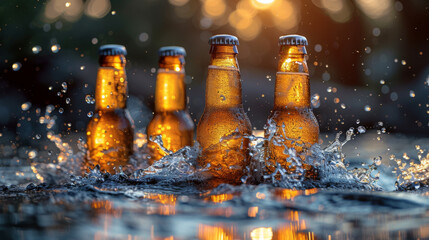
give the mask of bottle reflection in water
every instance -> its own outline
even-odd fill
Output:
[[[319,130],[319,126],[310,106],[310,87],[308,69],[306,60],[307,54],[306,50],[307,40],[305,37],[297,35],[287,35],[279,38],[280,52],[276,77],[274,101],[274,107],[265,127],[265,137],[269,139],[266,143],[266,165],[269,173],[274,172],[277,163],[293,172],[293,167],[288,167],[289,163],[287,162],[288,154],[284,147],[294,148],[302,160],[305,159],[305,151],[312,145],[318,142]],[[311,171],[307,171],[307,176],[314,178],[316,174]],[[305,169],[310,170],[310,165],[303,164]]]
[[[126,165],[133,151],[133,131],[132,122],[126,109],[127,93],[127,81],[125,69],[126,59],[125,60],[126,51],[125,47],[120,45],[105,45],[100,47],[99,54],[99,59],[100,65],[97,75],[95,99],[96,103],[95,113],[87,127],[87,141],[89,153],[89,158],[86,159],[87,167],[93,167],[98,164],[100,167],[101,171],[106,171],[113,174],[116,172],[115,168]]]
[[[243,170],[248,165],[249,157],[249,149],[248,151],[249,140],[245,136],[251,135],[251,125],[249,120],[243,109],[242,101],[241,78],[237,59],[238,49],[237,51],[238,39],[230,35],[216,35],[210,38],[211,49],[210,50],[211,56],[206,85],[205,109],[197,128],[197,139],[202,148],[202,153],[197,163],[202,167],[209,166],[208,171],[212,178],[211,185],[216,185],[220,183],[241,184],[240,178],[243,176]]]
[[[184,147],[193,145],[194,129],[194,124],[186,108],[186,95],[184,79],[185,73],[184,67],[185,63],[184,57],[186,53],[184,48],[171,46],[160,48],[158,52],[160,57],[159,62],[159,66],[156,83],[155,104],[155,113],[153,118],[149,124],[147,130],[148,142],[148,146],[151,157],[149,163],[152,164],[154,160],[158,160],[168,154],[154,140],[156,136],[161,135],[163,144],[166,149],[174,152]]]

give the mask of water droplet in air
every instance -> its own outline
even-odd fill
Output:
[[[356,124],[360,124],[360,119],[357,119],[356,122]]]
[[[31,108],[32,104],[31,102],[26,102],[22,104],[21,107],[22,110],[25,111],[29,110]]]
[[[321,52],[322,50],[322,46],[320,44],[316,44],[314,47],[314,50],[317,52]]]
[[[375,165],[380,166],[382,162],[381,163],[382,157],[380,156],[377,157],[373,159]]]
[[[71,3],[70,2],[66,2],[65,5],[66,9],[67,8],[71,6]]]
[[[360,126],[357,128],[358,132],[362,134],[366,132],[366,128],[364,126]]]
[[[12,66],[13,71],[19,71],[22,66],[23,65],[19,62],[15,62],[17,63],[13,63]]]
[[[320,98],[319,94],[315,93],[317,94],[312,95],[311,99],[311,103],[314,108],[318,108],[320,105]]]
[[[68,87],[66,82],[63,82],[62,84],[62,88],[66,90],[67,88]]]
[[[364,47],[366,48],[364,49],[367,54],[371,53],[371,49],[368,45],[368,47]]]
[[[66,98],[66,104],[70,104],[71,100],[70,98]]]
[[[406,65],[407,64],[405,60],[402,60],[401,63],[402,65]]]
[[[87,115],[90,119],[93,115],[93,112],[91,111],[87,113]]]
[[[340,99],[338,98],[334,98],[334,103],[338,104],[340,101]]]
[[[411,89],[409,93],[410,97],[414,98],[415,96],[415,92],[412,90]]]
[[[393,101],[397,101],[398,99],[398,94],[396,92],[392,92],[390,95],[390,99]]]
[[[367,112],[371,111],[371,107],[369,105],[365,105],[364,110]]]
[[[86,95],[85,98],[86,103],[89,104],[94,104],[95,103],[95,99],[90,95]]]
[[[346,105],[343,103],[342,102],[341,107],[342,109],[346,109]]]
[[[374,28],[373,28],[372,32],[373,36],[377,37],[380,36],[381,32],[380,28],[376,27]]]
[[[55,44],[51,46],[51,51],[54,53],[58,53],[61,48],[59,44]]]
[[[36,136],[36,139],[40,139],[41,137],[41,135],[40,134],[36,134],[35,138]]]
[[[116,11],[112,11],[111,13],[112,15],[116,15]]]
[[[383,122],[379,121],[378,124],[379,126],[383,126],[385,124]]]
[[[383,84],[381,85],[385,84],[385,80],[380,80],[380,84]]]
[[[328,93],[332,92],[332,87],[328,87],[327,90],[327,92],[330,92]]]
[[[61,114],[65,111],[64,110],[63,108],[59,108],[58,112]]]
[[[32,150],[28,152],[28,155],[29,159],[33,159],[37,157],[37,151],[33,150]]]
[[[329,81],[331,77],[330,75],[326,70],[322,75],[322,80],[327,81]]]
[[[37,45],[33,47],[32,48],[32,52],[35,54],[37,54],[41,52],[42,50],[41,46]]]
[[[225,101],[226,97],[224,95],[220,95],[221,101]]]
[[[85,66],[80,66],[80,70],[82,70],[82,72],[85,68]]]
[[[49,86],[48,89],[51,90],[54,88],[51,86]]]
[[[92,38],[91,43],[94,45],[98,43],[98,39],[96,38]]]

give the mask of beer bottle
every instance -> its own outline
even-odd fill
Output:
[[[184,48],[173,46],[159,48],[158,52],[159,56],[159,66],[156,83],[155,102],[155,113],[147,128],[148,146],[151,157],[148,163],[152,164],[154,160],[158,160],[168,154],[153,140],[157,135],[161,135],[164,147],[169,150],[174,152],[186,146],[193,146],[194,124],[186,108],[186,95],[184,79],[185,75],[184,64],[185,66],[185,58],[186,53]]]
[[[86,162],[88,167],[93,167],[98,164],[101,170],[114,174],[115,172],[115,167],[126,165],[133,152],[133,128],[131,119],[126,108],[127,96],[127,81],[125,69],[126,59],[125,60],[126,51],[125,47],[120,45],[102,45],[99,50],[99,62],[100,66],[98,70],[97,76],[95,98],[96,101],[95,112],[87,127],[87,141],[89,153],[89,157]]]
[[[278,65],[278,70],[276,76],[274,102],[274,107],[265,127],[265,136],[268,140],[266,146],[266,163],[269,174],[274,171],[277,163],[290,171],[294,171],[293,167],[289,168],[287,160],[289,156],[285,146],[296,150],[301,160],[305,160],[305,151],[312,145],[318,142],[319,130],[319,126],[310,106],[310,87],[308,69],[306,60],[307,54],[306,50],[307,40],[305,37],[298,35],[287,35],[279,38],[280,51]],[[309,169],[309,165],[304,164],[304,168]]]
[[[249,157],[249,140],[246,136],[252,135],[251,124],[243,108],[242,101],[242,95],[240,71],[237,60],[238,49],[237,51],[238,40],[235,36],[227,35],[215,35],[208,40],[211,45],[210,51],[211,57],[206,84],[205,108],[197,128],[197,139],[201,146],[202,152],[198,160],[199,167],[208,167],[208,172],[212,177],[211,185],[217,185],[221,183],[240,184],[240,180],[243,175],[243,169],[248,165]]]

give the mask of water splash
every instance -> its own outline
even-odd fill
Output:
[[[417,159],[409,157],[407,153],[403,153],[402,158],[394,156],[396,155],[391,155],[390,158],[391,163],[396,167],[394,171],[397,175],[396,186],[398,190],[411,190],[418,189],[424,186],[429,186],[429,151],[420,147],[420,145],[416,145],[415,148],[416,149]]]

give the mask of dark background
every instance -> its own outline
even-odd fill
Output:
[[[30,144],[45,129],[39,122],[39,117],[43,116],[47,105],[52,104],[55,108],[56,124],[53,130],[64,133],[83,133],[89,119],[86,113],[93,111],[94,105],[85,103],[85,95],[93,95],[98,64],[97,53],[98,47],[103,44],[114,43],[126,45],[128,52],[127,70],[130,96],[129,107],[138,129],[144,128],[152,116],[154,88],[158,56],[157,51],[162,45],[182,45],[188,52],[186,69],[190,112],[197,123],[203,109],[205,82],[209,57],[207,39],[214,34],[225,33],[237,35],[240,39],[239,62],[242,73],[244,106],[255,129],[262,129],[273,103],[273,95],[278,48],[277,40],[280,35],[297,33],[306,36],[309,42],[308,50],[312,93],[320,95],[320,106],[315,102],[315,112],[323,132],[337,132],[362,125],[369,129],[381,130],[383,126],[387,133],[399,133],[417,135],[429,135],[429,1],[419,0],[396,1],[392,0],[275,0],[271,3],[262,4],[270,0],[201,0],[47,0],[1,0],[0,5],[0,122],[1,142],[10,141]],[[31,102],[31,108],[24,111],[21,104]],[[50,48],[57,43],[60,49],[56,54]],[[41,51],[36,54],[31,50],[36,46],[41,46]],[[67,91],[61,93],[63,81],[67,83]]]

